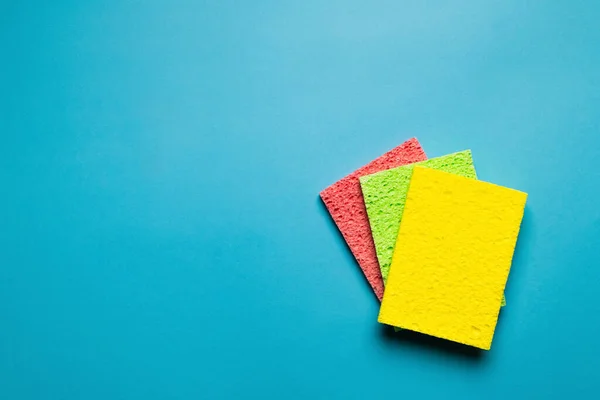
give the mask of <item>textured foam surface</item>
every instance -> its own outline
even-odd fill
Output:
[[[324,203],[367,279],[378,299],[382,298],[384,286],[372,238],[368,219],[360,186],[359,177],[392,168],[425,160],[426,156],[418,140],[414,138],[407,141],[355,171],[322,191],[320,195]]]
[[[397,241],[402,243],[394,254],[386,288],[378,320],[383,323],[462,343],[484,349],[490,348],[522,218],[527,195],[522,192],[436,170],[416,166],[414,169]]]
[[[476,178],[476,173],[473,163],[471,151],[467,150],[431,159],[415,164],[395,168],[361,177],[360,181],[370,225],[383,280],[386,282],[398,233],[399,226],[401,221],[412,174],[415,165],[420,165],[471,178]]]

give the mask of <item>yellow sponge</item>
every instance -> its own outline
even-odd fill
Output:
[[[416,166],[413,173],[389,274],[378,320],[382,323],[403,328],[489,350],[490,348],[524,210],[527,194],[522,192],[436,170]]]

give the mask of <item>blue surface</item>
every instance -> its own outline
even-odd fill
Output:
[[[600,132],[600,4],[596,1],[547,2],[499,1],[411,2],[403,1],[3,1],[0,6],[0,182],[0,399],[399,398],[579,398],[596,396],[600,374],[600,279],[598,241],[600,234],[599,182]],[[482,355],[422,337],[395,335],[375,322],[379,306],[318,197],[318,191],[412,135],[418,137],[430,157],[471,147],[481,179],[527,191],[530,195],[521,237],[492,351]]]

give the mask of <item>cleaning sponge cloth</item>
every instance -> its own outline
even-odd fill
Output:
[[[418,166],[414,169],[397,241],[403,243],[395,250],[379,317],[379,322],[486,349],[490,349],[503,292],[509,272],[527,195],[518,191],[447,173]]]
[[[330,186],[321,192],[320,196],[357,261],[377,297],[381,300],[384,288],[369,225],[359,181],[359,177],[387,169],[426,160],[426,156],[417,139],[413,138],[386,153]]]
[[[361,177],[360,181],[371,230],[384,283],[386,282],[398,233],[398,229],[401,221],[407,194],[414,166],[419,165],[452,173],[471,178],[476,178],[476,173],[473,163],[472,155],[470,149],[460,152],[428,160],[418,163],[387,170]]]

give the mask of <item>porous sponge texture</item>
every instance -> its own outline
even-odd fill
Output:
[[[522,192],[424,167],[414,167],[398,238],[402,245],[395,251],[379,316],[379,322],[485,349],[490,349],[500,307],[503,292],[509,272],[527,195]]]
[[[405,142],[355,171],[322,191],[320,195],[326,207],[358,263],[378,299],[382,298],[384,287],[372,237],[359,180],[361,176],[404,165],[426,160],[426,155],[417,139],[413,138]]]
[[[400,224],[413,171],[415,164],[471,178],[476,178],[476,173],[473,163],[472,154],[470,150],[463,151],[431,159],[418,163],[387,170],[361,177],[360,181],[370,225],[383,280],[386,283]]]

